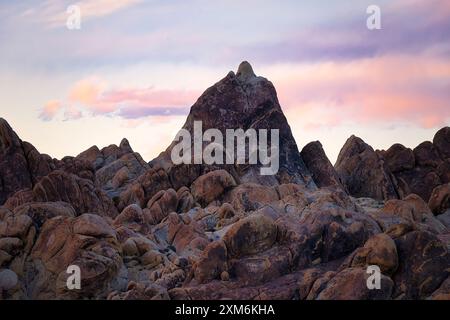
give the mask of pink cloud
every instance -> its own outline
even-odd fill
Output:
[[[81,118],[83,114],[116,116],[127,119],[134,119],[152,116],[157,116],[166,117],[171,116],[186,115],[200,93],[196,91],[171,89],[156,89],[152,87],[142,88],[109,88],[106,82],[97,77],[89,77],[76,82],[68,91],[65,112],[65,120],[73,120]],[[53,118],[54,114],[50,117],[45,118],[49,120]]]
[[[52,28],[64,26],[67,19],[67,15],[66,11],[68,4],[63,1],[48,0],[42,2],[31,9],[28,8],[20,15],[37,22],[42,23],[42,22],[46,23],[48,27]],[[82,16],[83,21],[85,21],[107,16],[138,4],[142,2],[142,0],[82,0],[80,1],[74,1],[73,4],[79,6]]]
[[[433,59],[426,57],[388,56],[350,62],[330,63],[322,63],[306,65],[291,65],[274,67],[272,71],[275,75],[274,83],[278,91],[281,105],[301,123],[304,128],[318,128],[322,126],[337,126],[345,122],[349,122],[365,124],[378,123],[412,123],[424,128],[438,127],[449,124],[450,118],[450,61],[446,59]]]
[[[40,118],[45,121],[49,121],[53,119],[57,113],[61,110],[62,106],[61,102],[57,100],[51,100],[46,103],[40,113],[39,118]]]
[[[68,99],[72,102],[79,103],[87,105],[95,103],[98,99],[100,95],[105,88],[106,84],[94,76],[89,78],[83,79],[79,81],[73,85],[69,92]]]

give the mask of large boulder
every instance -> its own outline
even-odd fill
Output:
[[[277,227],[273,221],[273,220],[268,217],[261,215],[252,215],[233,224],[228,230],[223,237],[223,240],[227,248],[229,256],[236,258],[257,253],[268,249],[274,244],[277,238]]]
[[[418,194],[424,201],[428,201],[431,195],[432,190],[436,187],[442,184],[442,182],[436,168],[429,166],[415,166],[412,170],[408,170],[397,172],[396,176],[398,180],[402,180],[407,186],[406,190],[410,193]]]
[[[383,274],[389,275],[395,272],[398,266],[398,257],[395,243],[391,237],[383,233],[372,236],[364,245],[364,246],[356,250],[352,256],[350,265],[353,267],[364,267],[372,265],[377,265]]]
[[[34,275],[29,284],[32,289],[32,298],[46,299],[59,298],[92,298],[103,294],[120,269],[122,264],[120,249],[115,230],[101,217],[93,214],[84,214],[76,218],[60,217],[52,218],[45,223],[33,249],[32,254],[34,270]],[[72,265],[78,266],[81,271],[81,290],[69,290],[66,285],[66,281],[69,275],[66,271]]]
[[[440,157],[439,153],[436,147],[429,141],[425,141],[420,144],[413,150],[415,161],[417,166],[426,167],[431,167],[436,168],[440,165],[442,161]]]
[[[382,153],[383,157],[385,160],[390,171],[394,173],[399,171],[412,169],[415,165],[415,160],[413,151],[409,148],[407,148],[400,144],[393,144],[389,149]]]
[[[204,250],[200,259],[197,263],[194,272],[195,278],[199,283],[203,283],[218,278],[222,273],[227,271],[228,268],[227,263],[227,248],[224,242],[219,240],[210,243]]]
[[[35,227],[41,228],[44,223],[48,220],[52,218],[60,216],[65,217],[75,217],[77,214],[73,207],[69,204],[65,202],[31,202],[18,207],[14,209],[14,215],[18,216],[22,215],[26,215],[31,218]]]
[[[101,190],[95,187],[91,181],[63,171],[57,170],[47,176],[42,178],[39,183],[35,185],[33,192],[35,201],[40,202],[54,202],[61,201],[69,203],[74,208],[78,215],[85,213],[94,212],[105,216],[114,217],[118,214],[116,208],[110,198]]]
[[[316,299],[321,300],[385,300],[390,298],[394,284],[390,278],[384,275],[381,275],[381,290],[372,290],[367,287],[367,279],[369,276],[364,268],[349,268],[340,272],[327,282],[326,286],[318,295]]]
[[[449,209],[450,209],[450,183],[446,184],[445,184],[435,187],[437,188],[434,188],[429,200],[428,204],[430,208],[435,215],[443,214],[444,213]]]
[[[398,198],[396,183],[395,177],[391,173],[381,156],[377,153],[367,144],[361,139],[355,136],[351,136],[346,142],[340,152],[336,163],[335,168],[342,182],[352,196],[359,197],[370,197],[379,200],[384,200]]]
[[[202,205],[206,205],[216,199],[229,189],[236,186],[235,180],[227,171],[223,170],[216,170],[203,175],[194,181],[191,187],[191,192],[195,200]]]
[[[172,212],[176,212],[178,205],[178,200],[177,193],[172,189],[167,189],[169,190],[160,191],[150,199],[147,205],[147,208],[143,211],[146,222],[153,225],[157,224],[160,222]]]
[[[442,159],[446,159],[450,158],[450,127],[447,126],[439,130],[435,135],[433,140],[433,144],[438,151],[441,156]]]
[[[273,203],[279,200],[279,197],[276,189],[272,187],[257,184],[253,183],[243,183],[234,188],[227,193],[224,197],[224,201],[231,203],[234,208],[239,211],[251,211],[256,210],[268,204]]]
[[[7,269],[1,270],[0,268],[0,292],[7,291],[13,289],[18,283],[18,277],[16,273],[14,271]]]
[[[315,183],[319,187],[334,187],[343,188],[338,175],[335,170],[325,153],[320,142],[318,141],[308,143],[302,150],[301,153],[302,158],[310,172]]]
[[[449,275],[450,256],[446,245],[439,240],[436,236],[431,233],[424,231],[412,231],[396,239],[395,241],[399,258],[399,266],[393,277],[395,285],[393,297],[399,299],[422,299],[427,297],[433,293]]]

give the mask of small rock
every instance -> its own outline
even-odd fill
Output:
[[[18,277],[16,273],[11,270],[7,269],[0,271],[0,289],[7,291],[13,288],[17,285],[18,281]]]
[[[229,281],[230,279],[229,273],[227,271],[223,271],[220,276],[222,281]]]

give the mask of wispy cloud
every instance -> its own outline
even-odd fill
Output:
[[[34,21],[47,24],[47,26],[53,28],[65,26],[68,15],[66,11],[70,5],[77,5],[80,9],[81,17],[83,22],[102,17],[107,16],[142,2],[142,0],[83,0],[74,2],[61,0],[47,0],[38,5],[25,9],[20,15],[21,17],[25,17]]]
[[[293,121],[301,122],[306,129],[335,126],[350,122],[361,124],[407,123],[426,128],[443,126],[450,122],[450,58],[435,59],[428,57],[414,57],[402,55],[388,55],[380,57],[347,62],[328,62],[312,64],[288,65],[279,65],[267,70],[273,74],[273,79],[278,91],[281,103],[294,118]]]
[[[340,20],[336,20],[300,29],[294,29],[282,34],[278,38],[245,45],[235,46],[232,51],[253,57],[258,61],[263,63],[284,62],[348,61],[371,58],[388,54],[420,54],[426,52],[431,52],[446,56],[450,55],[450,6],[448,1],[444,0],[419,1],[413,0],[404,0],[390,3],[381,7],[382,30],[368,30],[366,26],[366,14],[353,15]]]
[[[51,100],[46,103],[42,109],[38,117],[44,121],[49,121],[53,119],[58,112],[62,109],[62,105],[60,101],[55,100]]]
[[[63,108],[61,103],[53,100],[48,102],[42,109],[40,118],[47,121],[53,119],[59,111],[64,110],[65,120],[75,120],[87,115],[97,116],[98,115],[116,116],[126,119],[134,119],[151,116],[160,116],[165,117],[169,116],[186,115],[189,111],[189,106],[193,104],[199,93],[194,91],[178,90],[156,89],[152,87],[142,88],[110,88],[106,82],[98,77],[88,77],[75,83],[69,90]]]

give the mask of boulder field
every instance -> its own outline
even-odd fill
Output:
[[[438,131],[432,141],[424,142],[412,150],[396,143],[387,150],[375,150],[358,137],[349,137],[333,167],[318,140],[299,150],[280,106],[274,86],[265,78],[256,76],[248,62],[243,62],[236,73],[232,72],[204,92],[192,107],[183,129],[192,130],[194,121],[202,121],[205,128],[279,129],[279,172],[272,176],[260,176],[258,165],[238,165],[174,164],[169,160],[174,143],[148,164],[126,141],[100,149],[94,146],[75,157],[66,157],[60,160],[41,153],[29,143],[22,141],[6,121],[0,118],[0,299],[308,299],[450,299],[450,127]],[[69,290],[67,267],[77,265],[81,271],[81,285],[79,290]],[[368,289],[366,267],[375,265],[380,268],[380,289]]]

